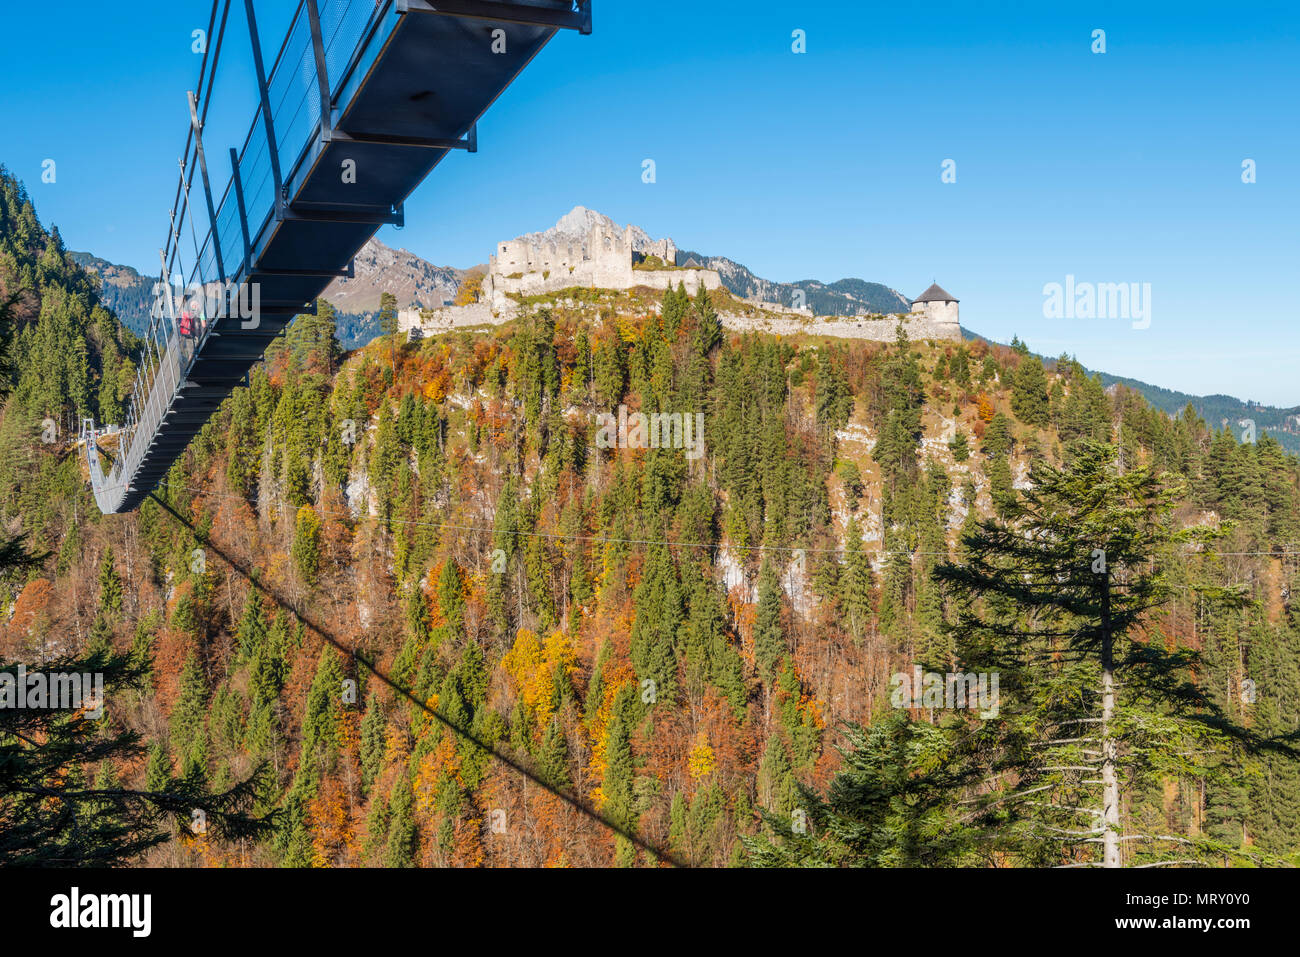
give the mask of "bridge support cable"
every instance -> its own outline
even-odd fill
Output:
[[[306,0],[306,8],[308,12],[320,102],[320,127],[327,135],[332,126],[332,115],[333,109],[323,37],[317,0]]]
[[[201,134],[202,125],[199,117],[195,95],[192,91],[187,94],[192,127],[195,140],[196,157],[200,169],[211,230],[210,236],[218,235],[218,226]],[[219,242],[213,244],[219,276],[223,286],[227,279]]]

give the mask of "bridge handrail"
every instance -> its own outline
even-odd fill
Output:
[[[296,176],[310,148],[320,116],[320,102],[313,94],[319,87],[307,21],[307,0],[299,0],[267,77],[268,91],[280,94],[271,116],[276,142],[268,142],[262,103],[257,104],[246,136],[214,205],[216,222],[202,224],[202,242],[189,272],[175,272],[181,261],[181,238],[187,225],[196,232],[194,197],[199,151],[191,148],[195,130],[188,131],[180,181],[156,292],[175,299],[175,279],[179,274],[182,297],[187,290],[206,289],[214,282],[228,283],[222,297],[248,281],[248,263],[256,258],[275,216],[276,208],[270,153],[276,151],[285,181]],[[185,374],[212,330],[215,317],[206,315],[206,294],[195,335],[180,336],[171,302],[165,307],[156,295],[124,419],[119,448],[107,476],[92,468],[92,483],[121,485],[134,464],[137,435],[152,436],[184,379]],[[374,25],[390,12],[394,0],[322,0],[319,7],[327,59],[342,56],[346,65],[329,85],[331,104],[341,92]],[[239,223],[236,178],[242,183],[248,232],[247,250]],[[215,89],[203,89],[204,113]],[[206,58],[200,72],[200,88],[207,68]],[[287,124],[283,118],[286,110],[293,110]],[[296,122],[305,112],[307,124]],[[217,270],[218,255],[225,269]],[[91,428],[90,435],[105,433]]]

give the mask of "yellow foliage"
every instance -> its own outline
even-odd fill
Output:
[[[454,299],[454,305],[459,306],[469,305],[478,301],[481,296],[483,276],[480,272],[466,277]]]
[[[610,659],[607,663],[602,699],[595,714],[589,718],[590,743],[591,747],[590,775],[592,780],[599,781],[603,779],[606,768],[606,749],[609,723],[613,715],[614,700],[624,685],[635,682],[635,676],[628,664]],[[597,806],[603,806],[603,796],[597,787],[592,793]]]
[[[688,769],[692,779],[698,780],[707,776],[712,773],[716,766],[716,761],[714,752],[702,728],[697,735],[688,757]]]
[[[383,762],[384,766],[400,761],[404,762],[408,751],[407,739],[405,733],[399,728],[391,727],[386,731],[385,740],[385,754]]]
[[[502,657],[501,664],[531,719],[534,732],[539,735],[550,721],[559,702],[555,698],[556,674],[568,678],[577,668],[576,652],[567,636],[557,629],[542,643],[535,632],[527,629],[519,629],[514,646]]]

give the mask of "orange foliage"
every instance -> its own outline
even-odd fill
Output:
[[[358,859],[361,851],[356,818],[356,810],[346,789],[335,777],[329,776],[322,781],[317,797],[309,803],[308,809],[313,848],[313,866],[320,867],[346,865]]]
[[[15,634],[28,635],[34,627],[39,627],[48,608],[53,591],[53,585],[46,579],[35,579],[26,585],[15,602],[13,615],[7,628]]]

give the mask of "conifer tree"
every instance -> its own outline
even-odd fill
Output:
[[[954,737],[942,729],[910,720],[905,712],[895,712],[866,726],[847,725],[839,750],[843,763],[824,796],[798,785],[763,811],[764,833],[741,837],[749,866],[768,867],[806,866],[913,867],[982,864],[977,836],[964,824],[961,810],[952,797],[970,783],[953,762]],[[774,736],[770,741],[759,780],[769,780],[781,772],[782,761]],[[792,821],[791,808],[804,812],[797,825]]]
[[[696,325],[695,342],[696,352],[702,356],[707,355],[722,342],[722,325],[707,290],[701,285],[694,302],[694,317]],[[684,284],[679,290],[678,297],[685,297]]]
[[[1022,422],[1028,425],[1043,426],[1047,425],[1049,418],[1049,404],[1047,378],[1041,360],[1034,356],[1024,356],[1016,369],[1012,381],[1011,406],[1013,413]]]
[[[110,723],[111,718],[89,719],[79,711],[36,708],[0,708],[0,866],[114,866],[133,862],[148,849],[189,831],[194,809],[204,811],[211,841],[264,838],[276,824],[274,816],[252,814],[253,800],[263,778],[262,769],[222,791],[213,792],[194,774],[173,778],[165,748],[157,742],[147,750],[136,733]],[[73,673],[96,672],[102,675],[108,715],[112,712],[114,696],[139,685],[144,674],[124,656],[99,656],[88,659],[49,660],[42,666],[53,672]],[[110,767],[139,762],[147,754],[144,789],[121,787]],[[94,785],[86,786],[82,765],[100,766]],[[50,813],[54,805],[65,809],[67,813]],[[1,668],[12,675],[15,665]]]
[[[380,307],[377,319],[381,334],[389,340],[390,350],[390,362],[394,370],[397,344],[398,322],[397,301],[395,296],[388,292],[381,292]]]
[[[262,608],[260,595],[256,588],[251,588],[247,594],[236,636],[238,653],[242,660],[251,661],[260,650],[266,637],[267,629]]]
[[[615,697],[613,712],[606,734],[605,758],[606,765],[601,784],[602,808],[604,815],[624,830],[631,831],[635,829],[636,817],[633,802],[633,785],[635,770],[631,741],[632,722],[636,707],[634,685],[622,686]],[[620,836],[616,840],[616,863],[620,866],[631,865],[636,851],[630,841]]]
[[[388,804],[388,824],[383,865],[390,868],[405,868],[415,866],[419,839],[414,812],[414,798],[409,779],[405,774],[398,774]]]
[[[370,692],[369,700],[365,704],[365,714],[361,720],[361,787],[369,793],[383,766],[383,755],[387,747],[385,735],[387,724],[380,699],[376,693]]]
[[[632,661],[639,679],[654,681],[657,699],[662,702],[672,701],[676,693],[680,630],[684,617],[683,598],[674,562],[668,549],[660,544],[651,545],[647,553],[642,579],[635,591],[633,600],[636,612],[630,639]]]
[[[860,528],[855,518],[850,517],[845,532],[844,572],[841,578],[841,599],[849,631],[859,642],[866,633],[872,618],[871,596],[872,575],[869,557],[863,547]]]
[[[192,651],[187,658],[180,677],[180,692],[171,717],[171,732],[173,748],[182,760],[182,775],[188,775],[192,770],[205,768],[207,759],[207,688],[203,673],[196,655]]]
[[[309,505],[304,504],[298,511],[296,519],[294,540],[291,551],[294,562],[303,583],[309,589],[314,588],[318,578],[321,553],[321,522],[315,510]]]
[[[760,572],[758,584],[758,599],[754,629],[755,660],[764,683],[770,687],[776,674],[779,664],[787,653],[786,638],[781,624],[782,592],[776,572],[769,559],[765,558]]]
[[[977,825],[997,834],[994,842],[1025,863],[1056,864],[1068,861],[1112,867],[1128,861],[1201,860],[1231,850],[1216,841],[1158,834],[1127,834],[1119,813],[1124,796],[1155,774],[1179,778],[1232,778],[1239,748],[1248,737],[1205,701],[1193,680],[1196,654],[1142,636],[1171,596],[1164,560],[1174,540],[1193,540],[1196,530],[1171,534],[1166,520],[1183,491],[1164,484],[1148,468],[1117,469],[1115,447],[1082,442],[1062,469],[1035,461],[1030,484],[1008,518],[984,521],[964,544],[965,562],[940,565],[935,574],[956,597],[953,632],[964,671],[1000,676],[999,700],[973,721],[968,765],[992,776],[972,808]],[[1203,594],[1229,603],[1233,596],[1211,589]]]
[[[450,559],[443,563],[437,586],[439,609],[452,634],[460,634],[463,628],[463,621],[465,600],[463,579],[459,567]]]
[[[538,754],[538,775],[551,787],[567,792],[572,789],[572,782],[567,763],[568,755],[567,740],[557,718],[553,718],[544,733]]]

